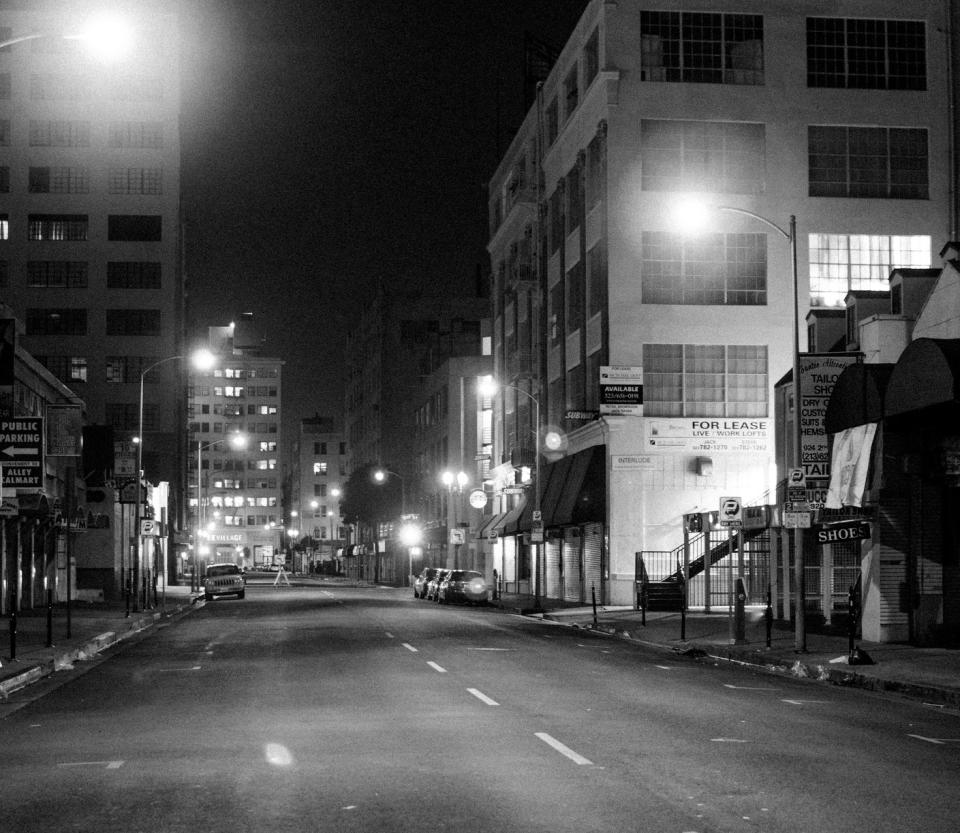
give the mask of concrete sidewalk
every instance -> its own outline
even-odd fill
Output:
[[[73,602],[70,609],[69,638],[66,606],[62,604],[54,605],[52,621],[52,646],[47,647],[48,615],[46,606],[18,612],[16,620],[15,659],[11,659],[12,642],[9,615],[3,617],[3,629],[0,633],[0,699],[6,699],[11,693],[76,662],[91,658],[115,644],[134,635],[168,617],[179,615],[191,609],[197,594],[191,592],[189,586],[170,586],[158,591],[158,604],[152,609],[127,614],[124,602],[93,603]]]
[[[744,643],[734,644],[729,613],[689,611],[685,618],[685,639],[681,638],[682,618],[680,613],[639,612],[630,607],[598,607],[595,621],[592,607],[574,607],[535,611],[532,598],[527,596],[505,596],[494,603],[504,609],[610,635],[674,652],[748,665],[774,673],[789,674],[832,684],[900,694],[923,702],[960,709],[960,650],[940,648],[920,648],[902,644],[856,641],[856,645],[873,663],[849,665],[849,637],[806,632],[806,653],[797,653],[793,628],[773,626],[767,648],[767,630],[762,608],[748,608]]]

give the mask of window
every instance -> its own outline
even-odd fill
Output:
[[[28,308],[26,312],[26,335],[87,335],[87,310],[74,308]]]
[[[0,166],[0,193],[9,193],[10,187],[10,171],[9,166]]]
[[[569,234],[579,226],[583,207],[583,194],[580,171],[580,166],[576,165],[567,173],[565,190],[566,202],[566,233]]]
[[[325,476],[328,470],[328,466],[327,462],[322,461],[318,462],[314,462],[312,468],[315,475]]]
[[[558,137],[559,133],[559,118],[558,103],[555,96],[548,105],[546,111],[546,143],[548,147],[554,143]]]
[[[551,347],[557,347],[565,336],[564,305],[564,281],[560,281],[551,288],[549,295],[549,343]]]
[[[759,85],[764,83],[763,18],[758,15],[663,11],[642,11],[641,16],[641,79],[647,81],[673,81]]]
[[[163,193],[162,183],[163,177],[163,168],[114,168],[109,171],[108,184],[108,193],[116,194],[158,195]]]
[[[591,141],[586,151],[586,173],[584,187],[585,205],[587,212],[602,199],[604,187],[603,176],[604,172],[603,143],[599,136],[595,136]]]
[[[87,215],[31,214],[28,217],[28,238],[32,241],[84,241],[88,239],[88,227],[89,223]]]
[[[642,189],[656,191],[707,191],[717,193],[759,194],[764,192],[765,172],[765,125],[753,123],[642,119],[641,123]]]
[[[127,383],[138,382],[145,370],[157,361],[157,356],[108,356],[106,358],[106,381],[110,383]],[[143,376],[145,384],[159,384],[161,380],[160,374],[147,374]],[[203,413],[209,413],[208,406],[203,406]]]
[[[86,168],[63,167],[36,167],[30,166],[28,174],[28,189],[30,193],[89,193],[89,176]]]
[[[105,417],[108,425],[121,432],[131,431],[136,432],[138,428],[138,403],[113,403],[107,402],[105,406]],[[148,409],[151,405],[146,402],[144,410],[144,424],[146,428]]]
[[[162,317],[160,309],[106,309],[106,335],[155,336],[160,335],[162,331],[161,322]]]
[[[9,146],[11,141],[11,136],[10,119],[0,119],[0,146]]]
[[[47,73],[43,74],[32,74],[30,78],[30,99],[35,101],[40,100],[80,101],[90,98],[91,86],[89,79],[80,74],[70,73]]]
[[[161,289],[161,262],[122,262],[112,261],[107,263],[107,289]]]
[[[9,72],[0,73],[0,100],[10,100],[12,93],[11,76]]]
[[[87,371],[88,367],[86,357],[74,356],[37,356],[36,358],[52,373],[63,381],[70,383],[87,382]]]
[[[587,313],[588,319],[606,310],[607,302],[606,250],[604,243],[600,242],[587,253],[588,264],[587,279]]]
[[[566,308],[566,325],[571,331],[579,329],[583,325],[584,307],[584,260],[580,260],[566,273],[566,288],[565,292]]]
[[[869,290],[888,291],[890,272],[895,268],[929,268],[931,264],[931,237],[922,235],[907,236],[818,234],[810,234],[809,239],[809,258],[811,303],[818,305],[840,305],[850,290]]]
[[[762,345],[715,345],[645,344],[643,351],[644,383],[644,416],[689,416],[766,417],[768,413],[768,390],[767,347]]]
[[[663,232],[644,232],[642,239],[642,303],[655,304],[669,304],[766,305],[767,246],[765,233],[718,233],[693,236]]]
[[[111,148],[145,148],[158,149],[163,147],[163,123],[156,122],[122,121],[111,123],[109,127],[108,143]]]
[[[67,261],[28,261],[27,266],[27,278],[29,287],[56,288],[86,288],[88,284],[88,266],[87,262]]]
[[[558,186],[551,195],[549,201],[550,227],[550,254],[554,254],[557,251],[564,240],[564,235],[563,188]]]
[[[579,102],[579,88],[578,67],[575,63],[568,73],[564,81],[564,116],[568,120],[576,108]]]
[[[0,260],[0,288],[5,288],[9,286],[9,263],[5,260]]]
[[[157,242],[162,240],[162,217],[158,215],[108,215],[108,241]]]
[[[595,28],[587,41],[584,48],[583,66],[584,82],[584,89],[587,89],[599,72],[599,32]]]
[[[922,129],[875,127],[811,126],[808,130],[809,168],[809,195],[816,197],[840,197],[928,199],[928,154],[927,131]]]
[[[9,217],[7,213],[0,213],[0,240],[9,240]]]
[[[809,17],[807,21],[807,82],[809,87],[866,89],[926,90],[926,64],[925,23],[920,21],[830,18]]]
[[[86,121],[50,120],[31,120],[29,126],[29,145],[35,147],[90,147],[90,122]]]

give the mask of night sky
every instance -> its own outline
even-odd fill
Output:
[[[473,292],[478,263],[486,267],[487,184],[523,116],[523,32],[561,48],[588,0],[276,0],[191,0],[183,3],[182,188],[189,301],[188,330],[205,336],[207,326],[227,323],[240,312],[252,311],[267,333],[267,353],[284,359],[284,432],[295,431],[302,416],[342,414],[344,331],[377,279],[418,289],[448,287],[452,294]]]

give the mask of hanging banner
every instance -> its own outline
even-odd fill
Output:
[[[830,485],[827,494],[825,504],[827,508],[840,508],[844,506],[861,507],[877,424],[869,423],[844,430],[835,436],[832,456]]]

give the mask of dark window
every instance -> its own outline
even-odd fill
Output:
[[[161,262],[117,262],[113,261],[107,263],[107,289],[161,289]]]
[[[27,266],[28,286],[33,287],[62,288],[86,288],[88,284],[88,263],[79,261],[28,261]]]
[[[87,310],[76,308],[28,308],[26,314],[26,329],[27,335],[87,335]]]
[[[874,127],[812,126],[808,128],[809,168],[809,195],[817,197],[844,197],[928,199],[928,154],[927,131],[922,129]]]
[[[146,242],[157,242],[162,240],[162,217],[158,215],[108,215],[108,240],[113,241]]]
[[[599,72],[599,31],[595,29],[589,38],[584,48],[584,89],[588,88]]]
[[[827,18],[807,18],[807,82],[809,87],[832,87],[836,88],[926,90],[926,62],[925,23],[920,21]]]
[[[115,335],[157,336],[161,334],[161,311],[156,309],[106,309],[106,335]]]

